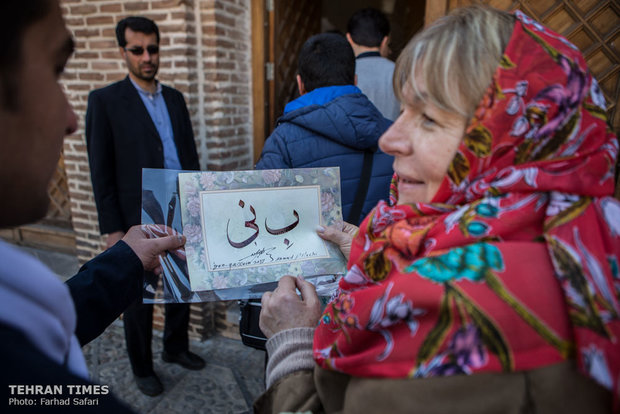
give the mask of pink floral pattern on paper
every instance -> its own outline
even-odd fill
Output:
[[[281,275],[288,274],[316,275],[323,274],[343,274],[347,263],[337,248],[328,245],[329,259],[309,259],[283,264],[212,271],[208,270],[208,256],[202,226],[201,193],[210,191],[247,189],[271,187],[318,186],[321,198],[321,223],[328,225],[342,219],[340,200],[339,170],[331,168],[309,168],[305,169],[277,170],[185,173],[179,175],[181,207],[184,234],[187,238],[186,249],[188,253],[188,266],[192,289],[199,291],[216,290],[243,287],[262,283],[275,282]],[[249,289],[243,294],[251,293]]]

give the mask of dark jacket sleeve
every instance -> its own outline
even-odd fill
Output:
[[[99,90],[89,93],[85,124],[85,133],[93,190],[98,212],[100,230],[103,235],[117,231],[125,231],[116,182],[116,162],[114,150],[113,134],[103,98],[103,91]]]
[[[75,333],[82,346],[86,344],[101,334],[130,304],[138,299],[142,293],[142,284],[144,270],[140,260],[125,242],[120,241],[110,248],[82,266],[78,273],[66,282],[74,302],[77,316],[77,325]]]

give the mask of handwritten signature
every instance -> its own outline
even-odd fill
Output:
[[[224,263],[220,264],[214,263],[212,266],[214,271],[227,269],[229,270],[237,268],[274,264],[281,262],[286,262],[309,259],[319,257],[319,253],[315,251],[304,251],[288,255],[274,254],[275,247],[270,248],[261,248],[257,250],[249,255],[234,262]]]

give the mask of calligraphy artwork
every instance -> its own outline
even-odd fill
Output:
[[[316,235],[315,228],[321,223],[320,196],[320,186],[294,187],[201,192],[201,210],[203,214],[203,237],[206,242],[206,253],[207,267],[208,271],[228,270],[323,258],[329,258],[325,242]]]
[[[186,250],[191,291],[223,290],[274,282],[286,274],[303,275],[307,277],[345,272],[346,261],[336,246],[319,238],[315,230],[318,225],[328,225],[341,218],[339,168],[314,168],[308,169],[188,173],[179,174],[180,200],[184,234],[187,238]]]

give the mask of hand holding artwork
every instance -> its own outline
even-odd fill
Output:
[[[314,286],[300,277],[287,276],[281,278],[276,289],[272,292],[266,292],[263,296],[261,302],[262,306],[259,323],[260,328],[267,338],[283,330],[301,327],[316,327],[321,314],[321,308],[319,299]],[[296,294],[296,288],[301,292],[301,297]]]
[[[148,224],[150,225],[139,225],[131,227],[125,235],[122,240],[128,244],[141,261],[145,270],[153,271],[157,274],[161,273],[161,268],[159,256],[166,251],[174,251],[176,255],[183,252],[181,249],[185,242],[185,237],[171,228],[161,225]]]
[[[360,228],[352,224],[343,221],[327,227],[319,226],[316,231],[319,236],[323,239],[337,244],[343,254],[348,261],[350,253],[353,238]]]
[[[149,239],[153,239],[171,236],[175,236],[180,235],[177,231],[170,227],[162,225],[150,224],[140,226],[142,230],[146,234]],[[175,249],[165,249],[168,250],[180,259],[184,261],[186,260],[186,254],[182,244],[179,248]]]

